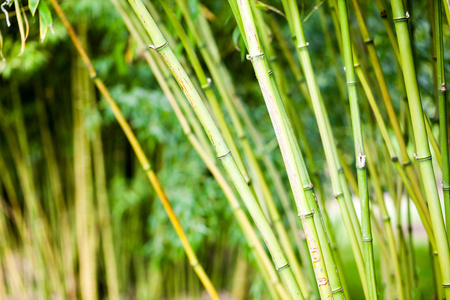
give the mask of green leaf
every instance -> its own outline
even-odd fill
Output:
[[[28,5],[31,12],[33,16],[34,16],[39,4],[40,0],[29,0],[28,3],[29,3]]]
[[[40,36],[41,42],[43,42],[45,38],[48,28],[50,28],[53,32],[52,25],[52,18],[51,13],[45,1],[40,1],[39,6],[39,12],[40,32]]]

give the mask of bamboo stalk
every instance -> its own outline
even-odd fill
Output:
[[[51,3],[68,32],[83,61],[88,69],[90,77],[111,108],[115,116],[131,145],[143,169],[155,190],[163,205],[168,215],[170,220],[182,243],[191,265],[194,270],[202,282],[208,292],[213,299],[218,299],[218,295],[199,262],[189,242],[186,237],[177,217],[176,217],[164,191],[161,186],[158,179],[140,145],[130,127],[123,116],[119,108],[109,93],[102,80],[98,78],[91,62],[68,20],[61,8],[56,0],[51,0]]]
[[[443,29],[442,26],[442,6],[440,0],[434,0],[434,21],[436,46],[437,76],[438,101],[439,113],[439,124],[440,146],[442,157],[442,164],[441,168],[442,172],[442,186],[445,210],[445,219],[447,222],[447,239],[450,240],[450,171],[449,154],[448,115],[449,115],[448,108],[448,103],[446,89],[446,83],[444,63]],[[450,13],[450,10],[446,9],[446,13]]]
[[[247,239],[251,249],[255,251],[255,255],[259,264],[263,267],[268,275],[269,281],[267,282],[269,286],[273,286],[282,299],[286,299],[287,295],[280,283],[276,274],[271,266],[271,264],[255,232],[242,209],[231,188],[226,181],[221,172],[214,163],[212,158],[201,145],[196,137],[192,135],[189,124],[191,122],[185,118],[179,107],[177,102],[184,100],[181,99],[176,100],[167,84],[162,72],[156,65],[155,60],[149,52],[145,52],[144,55],[150,67],[153,71],[157,80],[167,97],[181,125],[186,136],[194,148],[198,153],[220,185],[226,196],[242,230]],[[142,39],[137,32],[134,26],[120,5],[116,0],[112,0],[113,4],[119,12],[130,31],[141,46],[144,46]]]
[[[247,41],[249,53],[247,57],[252,62],[264,99],[266,103],[283,157],[290,182],[299,213],[307,238],[313,264],[316,274],[316,279],[321,297],[327,299],[332,297],[328,276],[321,249],[316,227],[313,220],[303,217],[304,214],[310,214],[311,209],[304,191],[301,187],[305,184],[301,178],[300,170],[295,157],[295,149],[298,145],[292,132],[292,128],[276,86],[275,81],[271,78],[264,60],[264,54],[259,43],[258,35],[248,1],[239,1],[237,2]]]
[[[319,131],[324,147],[326,159],[329,167],[334,195],[338,202],[343,220],[350,240],[357,264],[364,290],[366,291],[366,284],[364,266],[360,245],[361,236],[357,234],[359,225],[353,205],[347,183],[343,172],[338,171],[343,169],[338,159],[336,146],[331,132],[331,128],[315,77],[310,58],[300,19],[299,18],[298,8],[294,1],[289,1],[285,0],[283,4],[285,11],[289,11],[294,14],[293,23],[296,40],[295,42],[299,57],[306,79],[314,108],[314,112],[318,123]]]
[[[346,79],[350,105],[353,133],[355,151],[357,174],[357,178],[361,203],[362,235],[368,293],[368,299],[378,299],[375,272],[371,225],[370,222],[370,208],[367,178],[366,159],[363,141],[357,90],[356,87],[356,79],[353,60],[352,47],[348,18],[347,5],[346,0],[338,0],[338,4],[342,37],[344,62],[346,69]]]
[[[223,138],[208,112],[194,86],[170,48],[151,16],[149,15],[141,1],[134,0],[128,0],[145,27],[155,46],[151,46],[162,56],[183,90],[201,122],[215,149],[218,157],[221,161],[231,178],[265,240],[276,266],[284,280],[287,287],[292,296],[300,300],[302,296],[292,272],[276,238],[241,173]]]
[[[433,229],[436,237],[436,246],[438,250],[438,255],[446,298],[450,300],[450,267],[450,258],[449,247],[444,225],[435,179],[428,142],[423,116],[423,111],[421,105],[421,101],[417,81],[415,68],[412,53],[410,35],[407,22],[410,15],[405,12],[404,6],[401,0],[391,0],[393,14],[402,63],[403,73],[411,116],[413,123],[413,129],[417,152],[416,159],[419,163],[426,195],[428,202]]]

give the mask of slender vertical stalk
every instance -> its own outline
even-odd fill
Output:
[[[242,23],[245,30],[249,54],[246,56],[251,61],[267,107],[271,118],[272,122],[283,157],[293,193],[295,198],[300,217],[302,221],[316,274],[316,279],[319,289],[320,294],[323,299],[328,299],[332,297],[326,267],[324,263],[316,228],[313,220],[307,216],[311,215],[311,208],[306,198],[305,191],[302,189],[303,183],[301,179],[300,170],[295,158],[295,152],[294,148],[299,146],[292,133],[290,122],[284,110],[283,104],[281,100],[277,101],[279,96],[276,86],[271,80],[264,57],[264,53],[261,48],[258,35],[251,11],[249,1],[237,1],[237,2]]]
[[[417,154],[415,156],[420,165],[420,169],[430,212],[433,229],[435,235],[439,261],[442,274],[443,285],[446,298],[450,300],[450,267],[450,258],[449,247],[443,219],[442,210],[440,204],[431,157],[424,121],[421,103],[413,57],[408,23],[409,15],[405,10],[402,0],[391,0],[393,15],[402,62],[402,66],[407,96],[410,109]]]
[[[375,278],[375,272],[372,237],[370,218],[370,208],[367,178],[366,160],[363,141],[357,90],[356,83],[356,77],[354,68],[350,32],[347,13],[347,4],[345,0],[338,0],[338,5],[340,20],[343,47],[344,61],[346,69],[346,74],[347,86],[349,98],[351,114],[357,171],[357,178],[361,203],[362,235],[365,264],[366,276],[368,287],[368,299],[378,299]]]
[[[450,241],[450,176],[449,153],[448,118],[449,113],[448,110],[448,102],[446,98],[447,94],[446,91],[446,84],[444,62],[443,32],[442,25],[442,6],[440,0],[434,0],[434,20],[436,48],[437,72],[438,106],[439,104],[439,125],[440,145],[442,157],[442,187],[444,199],[445,213],[445,219],[447,223],[447,237]]]
[[[346,230],[350,240],[365,294],[367,290],[366,285],[364,261],[363,259],[359,240],[361,240],[359,225],[353,205],[347,183],[346,182],[344,173],[340,171],[342,167],[338,158],[334,138],[331,131],[331,127],[320,93],[312,66],[304,34],[302,27],[302,23],[299,16],[298,8],[295,1],[283,1],[284,11],[290,11],[293,15],[293,28],[296,39],[295,43],[297,51],[306,79],[320,133],[321,138],[324,148],[326,159],[328,163],[334,195],[338,202]]]
[[[115,116],[131,145],[143,169],[161,201],[168,215],[171,222],[181,241],[190,263],[192,267],[202,282],[208,292],[213,299],[218,299],[218,295],[199,262],[189,242],[186,237],[184,232],[178,219],[174,213],[170,203],[166,195],[159,182],[159,181],[139,143],[116,103],[109,93],[102,80],[98,78],[92,63],[78,38],[64,13],[56,0],[51,0],[51,3],[68,32],[73,42],[83,61],[88,69],[90,77],[111,108]]]

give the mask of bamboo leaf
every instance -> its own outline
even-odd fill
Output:
[[[38,0],[29,0],[28,3],[29,8],[33,16],[34,16],[36,11],[38,7],[38,5],[40,1]]]
[[[25,49],[25,45],[26,37],[24,30],[24,26],[23,23],[21,9],[20,4],[18,0],[15,0],[14,2],[15,6],[16,16],[20,33],[21,39],[21,48],[19,53],[18,56],[21,56],[23,53]]]
[[[48,28],[53,32],[52,25],[52,18],[51,13],[45,1],[41,1],[39,5],[39,12],[40,32],[40,36],[41,42],[43,42],[45,38]]]
[[[3,61],[5,61],[5,60],[2,49],[3,49],[3,37],[0,31],[0,56]]]

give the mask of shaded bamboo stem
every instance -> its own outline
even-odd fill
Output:
[[[450,173],[449,150],[448,121],[448,102],[446,98],[447,95],[446,90],[446,83],[444,63],[443,31],[442,26],[442,21],[441,4],[439,0],[435,0],[434,3],[434,21],[436,45],[437,73],[438,104],[439,106],[439,125],[440,143],[442,158],[442,187],[444,199],[445,211],[445,219],[447,223],[447,237],[450,241]],[[450,7],[446,9],[447,17],[450,12]]]

